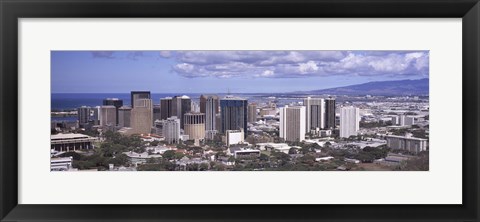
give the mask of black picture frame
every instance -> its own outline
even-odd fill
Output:
[[[479,197],[479,117],[480,31],[480,6],[477,0],[291,0],[145,0],[141,1],[129,0],[110,1],[78,0],[0,0],[1,28],[0,122],[0,217],[2,221],[148,221],[156,220],[163,221],[340,221],[479,221],[480,214]],[[413,18],[438,18],[451,17],[462,18],[463,70],[462,77],[463,141],[463,204],[459,205],[28,205],[18,204],[18,161],[17,157],[18,137],[18,18],[75,18],[77,17],[94,18],[172,17],[209,17],[216,18],[239,17],[262,18],[326,17]]]

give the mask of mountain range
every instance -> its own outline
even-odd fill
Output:
[[[317,94],[344,95],[407,95],[428,95],[429,91],[429,78],[424,78],[422,79],[410,80],[380,81],[367,82],[367,83],[352,85],[340,87],[317,90],[307,91],[303,91],[300,93]]]

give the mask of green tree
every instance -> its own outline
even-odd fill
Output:
[[[58,156],[61,157],[72,157],[73,160],[81,160],[83,157],[84,156],[80,154],[72,151],[64,153]]]
[[[199,171],[207,171],[209,168],[209,164],[205,163],[201,163],[199,166]]]
[[[158,146],[160,142],[155,140],[155,141],[150,142],[150,146]]]
[[[173,150],[169,150],[165,151],[162,155],[162,157],[168,160],[170,160],[174,159],[175,155],[175,151]]]
[[[176,152],[174,156],[175,159],[178,160],[184,157],[185,155],[185,154],[180,152]]]
[[[263,153],[261,153],[259,157],[260,160],[263,161],[269,161],[270,157],[267,155]]]
[[[290,154],[296,154],[297,153],[296,149],[297,150],[296,148],[290,148],[288,152]]]

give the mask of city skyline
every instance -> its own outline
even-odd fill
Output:
[[[51,138],[50,157],[52,171],[311,171],[331,171],[398,170],[429,171],[429,91],[429,51],[317,51],[78,51],[52,51]],[[70,93],[56,94],[63,89]]]
[[[225,93],[229,91],[235,93],[282,93],[303,90],[314,90],[358,84],[374,81],[386,81],[391,80],[428,78],[429,64],[429,51],[321,51],[316,51],[51,51],[52,74],[51,83],[52,93],[124,93],[134,90],[143,90],[155,93]]]

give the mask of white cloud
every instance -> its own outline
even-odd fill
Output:
[[[166,58],[170,58],[171,56],[171,52],[169,51],[160,51],[159,54],[161,57]]]
[[[308,63],[300,63],[299,65],[299,69],[301,74],[314,73],[319,70],[319,68],[316,63],[317,62],[311,61],[306,62]]]
[[[168,54],[178,63],[173,66],[173,71],[188,78],[205,77],[231,78],[236,77],[289,78],[315,76],[349,75],[362,76],[428,76],[429,62],[429,56],[428,51],[176,51],[178,52]]]

